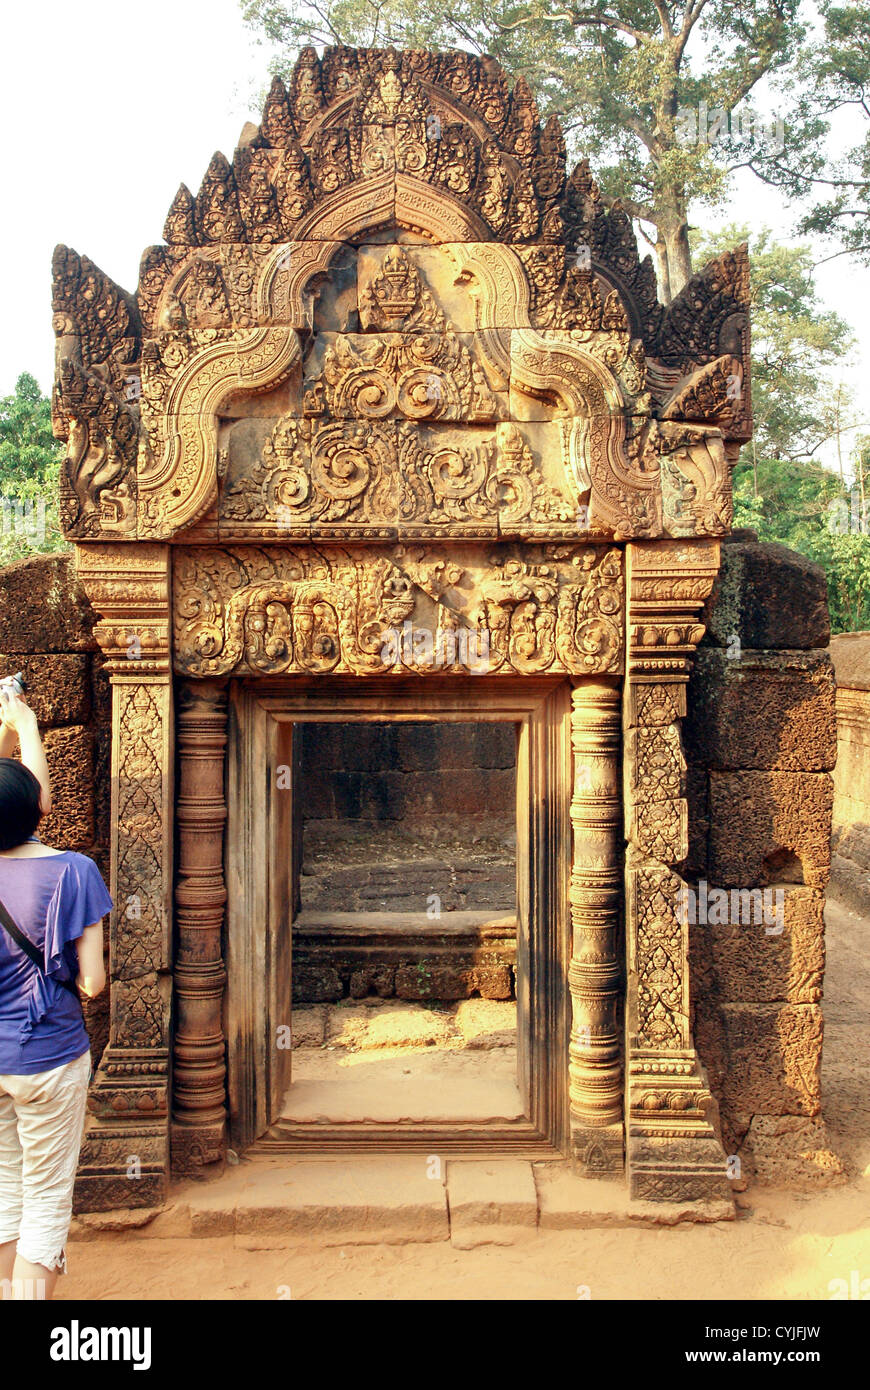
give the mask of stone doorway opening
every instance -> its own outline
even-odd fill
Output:
[[[566,1140],[566,1075],[570,1022],[566,976],[570,945],[566,908],[570,850],[570,685],[564,680],[528,678],[518,682],[362,683],[344,680],[233,683],[230,700],[228,816],[239,830],[228,835],[227,1025],[231,1129],[237,1147],[302,1152],[422,1149],[447,1152],[563,1152]]]
[[[295,824],[302,833],[297,909],[292,926],[293,1060],[280,1123],[303,1140],[305,1124],[395,1124],[402,1121],[431,1129],[450,1124],[513,1123],[523,1118],[529,1105],[519,1090],[517,1036],[516,725],[506,722],[402,722],[299,724],[295,747]]]

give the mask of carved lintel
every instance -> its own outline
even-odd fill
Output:
[[[198,547],[176,549],[175,665],[186,676],[219,677],[235,674],[337,674],[406,676],[451,671],[487,676],[564,672],[575,675],[619,674],[623,659],[621,558],[617,549],[579,545],[506,545],[489,556],[478,544],[462,547],[373,545],[353,551],[341,546],[319,553],[298,545],[229,551]]]
[[[576,685],[572,693],[573,790],[570,811],[573,834],[573,853],[570,894],[573,945],[568,978],[573,1013],[569,1052],[569,1085],[571,1152],[576,1167],[591,1175],[622,1170],[624,1145],[620,1021],[622,978],[619,938],[619,911],[621,892],[620,798],[619,794],[620,694],[617,682],[585,681]]]
[[[685,765],[680,742],[680,722],[685,713],[685,690],[694,650],[705,629],[698,619],[719,567],[719,542],[694,540],[686,543],[631,544],[627,547],[628,669],[624,698],[625,740],[624,794],[628,845],[626,858],[627,984],[627,1162],[631,1195],[656,1200],[715,1200],[729,1197],[726,1161],[716,1130],[715,1105],[691,1038],[687,922],[679,907],[682,884],[678,869],[687,852]]]

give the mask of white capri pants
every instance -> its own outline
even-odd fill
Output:
[[[91,1072],[90,1050],[74,1060],[46,1071],[29,1075],[0,1074],[0,1244],[17,1240],[17,1253],[25,1260],[51,1269],[66,1269],[65,1248],[71,1220],[73,1189],[86,1117],[86,1101]]]

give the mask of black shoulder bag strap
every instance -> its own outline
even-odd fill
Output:
[[[24,953],[46,978],[51,978],[46,975],[44,960],[43,956],[33,942],[28,939],[14,921],[2,901],[0,899],[0,923]],[[70,980],[57,980],[56,983],[65,989],[81,1003],[81,997],[74,981]]]

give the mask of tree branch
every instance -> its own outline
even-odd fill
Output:
[[[676,56],[676,63],[678,67],[692,31],[708,1],[709,0],[687,0],[683,16],[683,20],[678,39],[675,52]]]
[[[583,15],[576,12],[564,11],[551,15],[533,15],[522,18],[506,25],[494,19],[497,28],[503,33],[509,33],[519,28],[539,23],[555,23],[568,22],[573,28],[590,27],[603,27],[624,33],[640,44],[649,44],[654,36],[615,19],[601,15]]]

